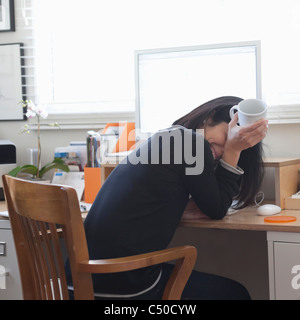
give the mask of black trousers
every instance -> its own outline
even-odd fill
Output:
[[[181,300],[189,299],[187,300],[249,300],[251,299],[247,289],[238,282],[227,278],[211,274],[200,272],[194,270],[191,275],[182,294]],[[169,278],[170,273],[171,273],[174,267],[169,264],[163,264],[163,273]]]
[[[182,294],[181,300],[251,300],[250,296],[246,288],[236,281],[223,277],[206,273],[195,271],[193,271]],[[144,294],[128,299],[116,299],[119,300],[161,300],[165,286],[173,269],[174,265],[167,264],[162,264],[162,275],[158,284],[152,289]],[[101,298],[101,300],[117,300],[111,298],[107,299]]]

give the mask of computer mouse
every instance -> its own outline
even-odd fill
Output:
[[[279,206],[272,204],[266,204],[261,206],[257,209],[258,215],[267,216],[276,214],[281,212],[281,208]]]

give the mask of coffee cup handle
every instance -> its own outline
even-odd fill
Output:
[[[238,111],[238,106],[236,105],[234,106],[230,109],[230,118],[233,119],[235,112],[234,113],[235,110]]]

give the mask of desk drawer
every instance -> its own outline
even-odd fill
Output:
[[[0,300],[17,300],[22,299],[22,291],[20,277],[15,248],[11,229],[4,229],[0,228],[0,282]],[[6,273],[3,276],[3,272]]]
[[[274,280],[275,288],[274,286],[276,300],[299,300],[300,298],[300,243],[278,242],[273,242],[274,256]]]

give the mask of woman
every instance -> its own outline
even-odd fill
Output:
[[[259,131],[257,136],[252,134],[251,128],[240,128],[236,126],[238,121],[237,114],[231,123],[229,129],[230,137],[240,138],[238,148],[238,155],[233,153],[228,155],[236,158],[229,160],[227,152],[223,154],[225,144],[226,134],[228,130],[227,125],[231,120],[229,113],[230,108],[243,100],[243,99],[235,97],[222,97],[210,101],[192,111],[183,117],[175,121],[172,125],[180,125],[190,129],[196,130],[205,127],[205,138],[209,143],[213,153],[217,153],[217,159],[222,153],[222,159],[226,162],[234,167],[237,165],[244,170],[240,191],[237,197],[238,202],[235,206],[241,208],[247,206],[253,202],[263,178],[262,155],[263,154],[262,145],[260,142],[266,133],[266,130]],[[228,141],[226,147],[230,148],[230,141]],[[222,131],[221,126],[222,122],[225,133]],[[265,126],[267,127],[267,121],[264,121]]]
[[[235,97],[221,97],[206,103],[175,122],[173,127],[155,134],[146,142],[130,154],[128,158],[113,171],[100,190],[85,221],[85,227],[90,259],[106,259],[132,255],[164,249],[168,246],[181,219],[190,197],[194,200],[201,212],[213,219],[220,219],[224,217],[234,198],[236,198],[239,206],[246,206],[253,200],[261,180],[261,142],[267,132],[267,120],[261,120],[254,124],[243,128],[237,126],[238,118],[237,113],[231,122],[229,116],[229,109],[243,100]],[[105,299],[160,299],[166,282],[172,269],[172,265],[165,264],[138,270],[115,274],[93,275],[94,289],[96,298]],[[182,296],[183,299],[248,299],[249,295],[245,288],[233,281],[225,278],[193,271]],[[204,129],[205,140],[196,130]],[[168,144],[164,142],[164,133],[170,137]]]

